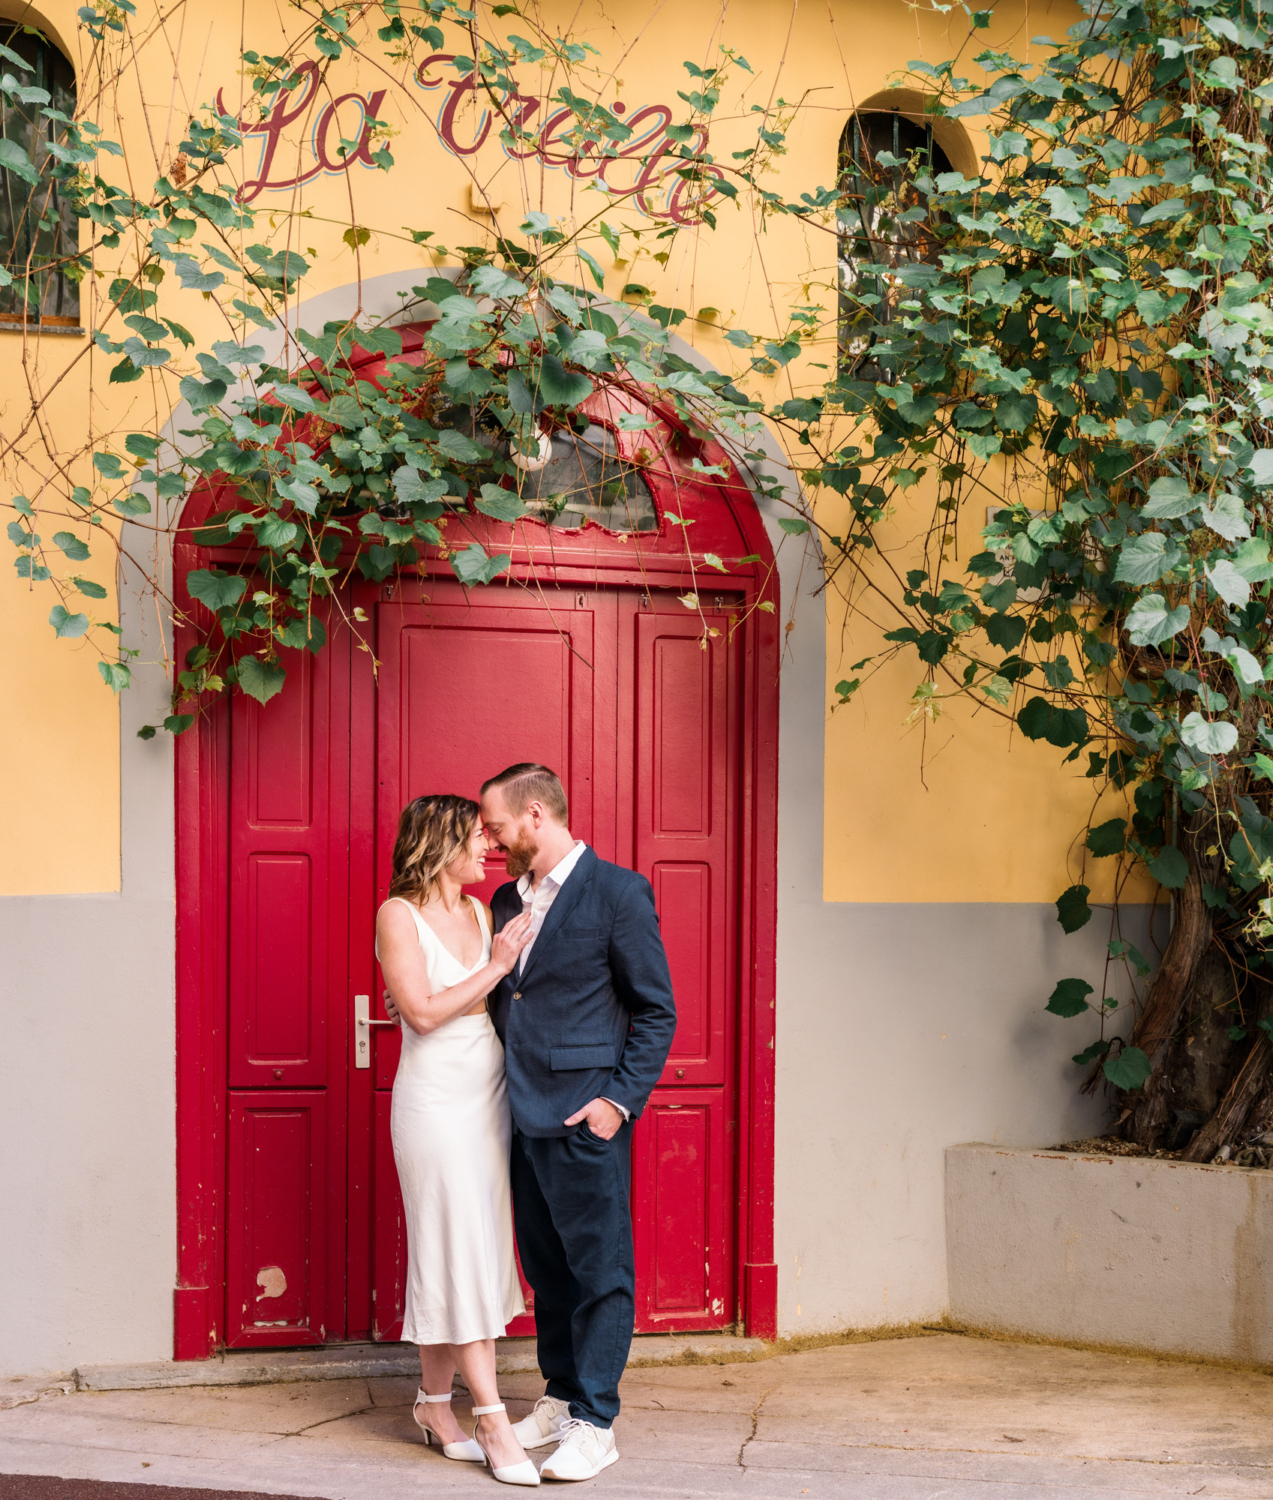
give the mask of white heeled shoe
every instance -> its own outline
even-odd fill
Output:
[[[475,1422],[474,1443],[482,1453],[483,1458],[491,1468],[494,1478],[502,1483],[529,1486],[536,1486],[541,1483],[540,1476],[532,1461],[526,1459],[517,1464],[496,1468],[477,1437],[477,1429]],[[504,1403],[471,1408],[475,1419],[481,1416],[506,1410]]]
[[[412,1413],[413,1419],[424,1435],[426,1446],[432,1446],[436,1442],[447,1459],[472,1462],[486,1462],[486,1456],[479,1443],[468,1439],[452,1443],[443,1443],[439,1436],[417,1416],[413,1405]],[[450,1403],[451,1392],[441,1395],[429,1396],[420,1388],[417,1394],[417,1403],[431,1404]]]

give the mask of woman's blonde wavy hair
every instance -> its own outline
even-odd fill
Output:
[[[478,803],[452,793],[416,797],[403,810],[393,851],[389,897],[402,897],[419,906],[431,895],[441,871],[457,857],[464,854],[480,815]]]

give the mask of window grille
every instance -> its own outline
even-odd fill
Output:
[[[905,263],[934,260],[939,246],[927,205],[916,189],[917,179],[953,170],[945,153],[933,140],[932,122],[922,122],[895,109],[867,109],[854,113],[841,135],[839,159],[839,364],[842,372],[862,379],[889,380],[888,359],[873,354],[882,327],[895,317],[903,286],[891,272]]]
[[[0,95],[0,135],[22,147],[40,177],[34,186],[8,169],[0,169],[0,261],[14,278],[12,284],[0,289],[0,320],[71,326],[79,324],[79,283],[60,268],[46,269],[78,251],[78,219],[60,193],[53,169],[59,164],[49,145],[59,140],[60,127],[44,113],[51,108],[73,118],[76,100],[75,73],[68,59],[43,39],[15,27],[3,43],[25,61],[23,69],[6,60],[0,66],[20,87],[40,89],[50,96],[47,104]]]

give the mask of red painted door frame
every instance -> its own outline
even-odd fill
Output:
[[[712,586],[745,592],[740,706],[742,725],[737,862],[741,885],[737,952],[751,960],[740,964],[736,1038],[737,1138],[732,1209],[740,1275],[737,1314],[749,1334],[769,1338],[776,1334],[777,1275],[773,1255],[774,1106],[779,599],[772,550],[750,493],[722,449],[692,439],[665,409],[655,407],[656,433],[616,434],[628,458],[639,443],[657,450],[645,471],[660,510],[693,522],[692,529],[663,522],[658,533],[618,538],[591,524],[574,533],[523,522],[514,529],[472,514],[452,522],[451,545],[473,538],[512,556],[511,584],[696,591],[710,601]],[[244,1129],[227,1119],[227,953],[224,910],[203,893],[225,889],[229,814],[222,791],[228,784],[229,716],[224,702],[177,739],[176,748],[176,911],[178,1280],[174,1295],[174,1358],[207,1359],[224,1341],[225,1209],[229,1164]],[[195,541],[194,531],[209,515],[234,503],[232,485],[209,484],[187,502],[173,558],[177,605],[196,618],[201,607],[185,592],[185,576],[214,555]],[[423,577],[453,578],[446,560],[430,555],[420,564]],[[594,398],[598,419],[614,422],[616,397]],[[375,713],[353,686],[349,710],[354,718]],[[725,478],[705,477],[689,467],[696,456],[706,467],[725,466]],[[326,1204],[327,1221],[344,1225],[349,1204]],[[704,564],[707,552],[725,559],[728,581]],[[177,630],[176,658],[182,661],[194,633]],[[357,356],[353,362],[374,377],[378,356]],[[645,409],[635,392],[630,408]],[[347,1039],[331,1039],[337,1054]]]

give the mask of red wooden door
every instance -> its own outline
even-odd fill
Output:
[[[572,828],[604,857],[632,865],[652,881],[672,970],[679,1024],[666,1072],[633,1136],[633,1204],[637,1247],[639,1331],[706,1329],[732,1324],[737,1306],[734,1202],[738,897],[737,852],[739,725],[738,643],[729,641],[724,599],[705,623],[666,590],[550,588],[465,590],[445,579],[384,589],[358,584],[343,604],[369,617],[362,643],[339,624],[321,655],[296,654],[284,691],[264,707],[236,697],[229,720],[229,1003],[226,1341],[234,1347],[400,1337],[406,1249],[388,1119],[399,1038],[392,1027],[374,1027],[369,1068],[356,1067],[353,996],[370,995],[372,1017],[384,1016],[372,946],[375,907],[385,898],[399,810],[411,797],[440,790],[476,795],[482,780],[515,760],[539,760],[560,770],[570,800]],[[501,859],[491,857],[483,899],[504,879]]]
[[[413,795],[456,787],[475,795],[479,781],[519,759],[539,760],[560,770],[570,800],[572,829],[606,858],[620,858],[648,876],[654,888],[678,1003],[678,1028],[666,1073],[634,1135],[633,1205],[637,1248],[639,1332],[717,1328],[734,1320],[731,1016],[736,998],[734,837],[737,791],[737,688],[724,615],[706,622],[720,633],[704,647],[704,624],[671,598],[660,613],[637,590],[551,591],[511,604],[482,595],[467,602],[445,586],[432,588],[430,604],[381,603],[377,608],[379,675],[375,888],[383,900],[398,811]],[[377,1338],[400,1337],[405,1249],[388,1122],[398,1036],[385,1028],[374,1045],[371,1157],[373,1329]],[[491,858],[485,899],[504,878],[500,860]],[[529,1332],[529,1318],[510,1331]]]
[[[292,651],[284,690],[265,706],[236,694],[229,713],[227,1016],[227,1109],[226,1342],[234,1348],[321,1343],[343,1330],[344,1204],[342,1172],[347,1076],[343,1015],[347,996],[349,917],[349,639],[339,631],[320,655]]]
[[[530,595],[499,588],[468,597],[457,585],[431,584],[427,600],[381,599],[372,605],[378,663],[374,744],[362,745],[356,775],[356,823],[375,830],[357,883],[375,896],[366,922],[386,895],[400,809],[415,796],[452,790],[476,798],[482,781],[517,760],[537,760],[559,770],[570,802],[572,829],[606,857],[613,858],[615,775],[614,597],[603,592],[542,590]],[[389,1129],[391,1092],[400,1044],[396,1030],[376,1029],[372,1067],[364,1073],[355,1109],[365,1109],[372,1124],[366,1170],[370,1191],[368,1271],[372,1314],[369,1325],[375,1339],[400,1338],[404,1295],[405,1239]],[[487,882],[473,892],[487,901],[504,878],[501,856],[490,856]],[[381,994],[381,979],[365,961],[366,993]],[[534,1325],[527,1317],[511,1330],[528,1333]]]

